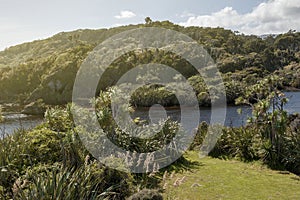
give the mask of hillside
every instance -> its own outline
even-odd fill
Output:
[[[183,27],[167,21],[160,22],[158,21],[144,24],[123,26],[109,29],[89,30],[78,30],[70,32],[63,32],[44,40],[39,40],[11,47],[0,53],[0,103],[15,102],[26,104],[41,99],[47,104],[55,105],[64,104],[71,101],[72,89],[75,77],[80,65],[90,52],[101,42],[117,33],[136,28],[149,26],[166,28],[175,30],[188,35],[204,47],[215,60],[219,69],[223,74],[223,78],[225,83],[228,103],[233,103],[236,98],[242,95],[245,86],[254,84],[259,80],[271,74],[276,74],[283,78],[279,85],[282,89],[289,88],[300,88],[299,77],[300,65],[299,67],[300,53],[299,49],[300,43],[300,33],[291,31],[274,37],[270,36],[263,39],[257,36],[248,36],[220,28]],[[136,64],[149,62],[154,58],[162,63],[170,65],[184,74],[196,91],[200,105],[209,105],[207,90],[202,79],[189,69],[189,63],[183,61],[175,55],[162,52],[155,56],[155,52],[148,51],[140,53],[135,53],[131,55],[125,55],[128,59],[119,59],[114,62],[102,85],[101,90],[107,89],[118,80],[116,73],[125,72],[130,69]],[[165,99],[172,99],[162,104],[169,106],[177,103],[173,99],[172,94],[156,95],[155,91],[162,86],[155,86],[150,88],[155,95],[157,101]],[[148,106],[154,103],[145,97],[141,99],[138,91],[132,98],[133,104],[137,106]]]

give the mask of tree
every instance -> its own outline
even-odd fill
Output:
[[[236,101],[237,104],[247,104],[251,106],[253,111],[253,117],[249,119],[249,123],[254,128],[255,132],[259,133],[262,141],[263,141],[264,161],[268,163],[271,167],[280,168],[284,159],[288,159],[285,156],[287,151],[284,150],[291,147],[286,145],[287,140],[291,139],[288,130],[288,115],[287,111],[283,109],[288,100],[285,96],[279,89],[282,78],[272,75],[258,82],[256,85],[246,88],[246,93],[245,97],[239,97]]]
[[[150,17],[146,17],[145,19],[145,23],[148,25],[152,23],[153,22],[151,18]]]

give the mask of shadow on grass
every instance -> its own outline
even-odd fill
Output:
[[[182,155],[179,159],[174,162],[169,166],[161,170],[164,172],[165,171],[173,171],[177,173],[180,172],[186,171],[190,171],[194,169],[198,169],[199,167],[204,166],[204,164],[200,162],[196,161],[192,161],[188,159],[187,159],[183,156]]]
[[[191,171],[196,169],[200,169],[198,168],[205,165],[204,164],[200,162],[196,161],[192,161],[188,159],[187,159],[183,156],[180,157],[180,158],[167,167],[161,169],[158,173],[154,174],[150,173],[151,174],[135,174],[134,177],[136,182],[134,183],[137,185],[141,185],[144,187],[151,189],[155,189],[160,188],[160,185],[163,180],[163,176],[166,171],[169,173],[178,173],[186,171]]]

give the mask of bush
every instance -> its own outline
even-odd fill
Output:
[[[36,167],[32,169],[27,170],[26,175],[16,181],[13,188],[14,199],[61,199],[65,200],[82,199],[124,199],[131,194],[132,189],[131,187],[132,177],[128,174],[119,172],[98,166],[95,162],[90,164],[84,165],[78,168],[64,168],[61,166],[49,165]]]
[[[163,196],[156,190],[144,189],[142,190],[128,198],[128,200],[163,200]]]
[[[192,144],[191,145],[189,149],[192,150],[199,150],[200,146],[201,146],[208,131],[208,124],[205,122],[201,122],[199,125],[196,133]]]
[[[135,119],[136,126],[131,127],[126,123],[126,130],[121,130],[118,126],[113,118],[111,109],[110,104],[110,97],[109,92],[104,92],[100,94],[100,97],[95,100],[96,106],[96,112],[98,117],[98,121],[101,126],[109,139],[120,147],[127,150],[139,152],[151,152],[155,151],[159,149],[165,145],[170,143],[177,132],[180,132],[180,127],[178,123],[173,121],[169,119],[159,122],[157,126],[150,126],[147,122]],[[118,109],[122,109],[124,113],[125,112],[130,112],[131,109],[129,105],[118,106]],[[127,134],[129,133],[135,133],[133,134]],[[145,139],[141,139],[142,136]],[[144,129],[140,129],[140,127]]]
[[[284,133],[281,135],[279,143],[277,147],[272,149],[274,151],[267,151],[269,156],[273,156],[271,157],[267,157],[267,162],[274,165],[274,167],[278,167],[278,166],[288,170],[296,174],[300,175],[300,120],[300,114],[297,114],[289,116],[289,119],[287,123],[287,127]],[[271,162],[275,160],[275,161],[278,161],[274,163]]]
[[[261,143],[260,136],[250,127],[230,128],[223,128],[223,133],[216,144],[213,150],[209,154],[210,156],[217,157],[233,158],[237,158],[244,161],[251,161],[260,159],[261,147]]]
[[[209,154],[210,156],[220,158],[230,159],[235,158],[247,162],[258,160],[261,160],[270,167],[275,169],[288,170],[296,174],[300,174],[300,142],[299,127],[300,116],[296,117],[296,118],[285,123],[287,124],[288,128],[281,133],[276,140],[276,145],[272,144],[271,140],[266,138],[266,135],[270,134],[270,125],[264,123],[259,131],[254,125],[249,125],[245,127],[233,128],[235,127],[224,127],[223,132],[212,151]],[[190,149],[198,151],[207,133],[208,127],[207,123],[200,123],[198,130]],[[280,128],[281,126],[276,127]]]
[[[259,135],[250,127],[239,127],[241,128],[233,127],[223,127],[222,131],[222,135],[219,137],[217,142],[212,150],[209,154],[210,156],[220,158],[236,158],[245,161],[251,161],[260,159],[261,147],[261,141]],[[199,126],[193,142],[189,149],[194,150],[199,150],[207,134],[208,130],[208,125],[206,122],[202,122]]]
[[[71,130],[73,127],[74,129],[74,124],[72,112],[71,113],[72,106],[73,105],[69,104],[64,108],[60,107],[56,106],[57,107],[47,109],[45,113],[45,119],[47,127],[48,128],[54,131],[61,132],[65,132]]]
[[[291,132],[290,135],[291,133],[290,137],[287,137],[285,141],[285,144],[283,152],[283,157],[282,161],[286,169],[296,174],[300,175],[300,136],[299,131],[297,132]]]
[[[67,167],[70,166],[75,167],[83,165],[85,156],[89,154],[82,145],[75,132],[60,133],[53,131],[42,126],[39,128],[28,132],[22,131],[17,132],[0,140],[0,185],[5,189],[4,193],[7,194],[11,193],[11,189],[16,179],[25,174],[28,168],[32,168],[38,165],[51,165],[58,162],[62,165]]]
[[[68,108],[53,108],[48,111],[46,122],[30,131],[20,131],[15,133],[0,140],[0,195],[5,199],[11,199],[14,193],[14,199],[49,199],[53,198],[58,199],[102,199],[106,198],[113,199],[123,199],[131,194],[131,186],[132,178],[129,174],[98,166],[93,162],[94,158],[90,158],[89,154],[79,139],[77,133],[80,129],[74,128]]]
[[[17,139],[16,143],[17,147],[15,147],[18,151],[17,150],[18,157],[13,159],[9,162],[16,166],[23,167],[31,166],[40,163],[48,163],[63,162],[64,164],[75,165],[79,165],[83,163],[84,157],[87,153],[85,149],[77,137],[76,133],[72,132],[65,133],[61,132],[62,133],[52,131],[45,128],[41,129],[34,130],[17,136],[13,136],[12,139]]]

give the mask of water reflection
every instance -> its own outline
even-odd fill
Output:
[[[11,134],[15,131],[19,129],[29,129],[33,128],[39,124],[42,123],[43,119],[41,117],[33,116],[26,115],[17,113],[4,113],[4,120],[1,124],[0,122],[0,134]]]
[[[40,117],[31,116],[15,113],[4,113],[5,122],[0,123],[0,133],[4,132],[7,134],[11,134],[16,130],[21,128],[28,129],[32,128],[41,123],[44,120]],[[225,126],[231,126],[236,127],[241,126],[246,124],[247,120],[251,115],[251,108],[246,106],[228,106],[226,113]],[[293,113],[297,112],[300,113],[300,92],[286,92],[286,97],[289,98],[289,102],[284,107],[289,113]],[[171,109],[167,109],[166,112],[167,116],[174,120],[180,122],[181,113],[179,108],[175,108]],[[210,124],[211,108],[200,108],[200,121],[205,121]],[[132,118],[139,117],[142,119],[149,120],[149,108],[147,109],[137,109],[135,113],[132,116]],[[155,110],[151,110],[151,115],[152,121],[157,121],[160,119],[153,119],[157,116],[161,116],[161,113],[156,115]],[[193,119],[197,113],[191,108],[189,118]],[[238,113],[238,109],[241,109],[241,114]],[[160,110],[156,112],[161,112]]]
[[[233,126],[235,127],[245,125],[247,120],[251,115],[251,108],[246,106],[228,106],[227,109],[226,113],[225,126]],[[173,109],[166,109],[166,113],[168,117],[169,117],[173,120],[180,122],[181,114],[180,108],[175,108]],[[211,119],[211,109],[209,108],[200,108],[200,122],[204,121],[208,123],[210,123]],[[135,113],[133,115],[132,113],[132,118],[139,117],[144,120],[149,120],[149,114],[148,109],[137,109]],[[196,117],[199,113],[192,109],[191,107],[189,111],[189,116],[188,116],[191,120]],[[154,118],[156,115],[152,113],[151,117],[153,122],[153,116]],[[238,113],[238,109],[241,109],[241,114]],[[217,109],[223,109],[218,107],[215,112],[219,111]],[[155,113],[155,110],[150,111]],[[159,119],[154,119],[156,121]],[[156,112],[160,112],[162,111],[158,111]]]

